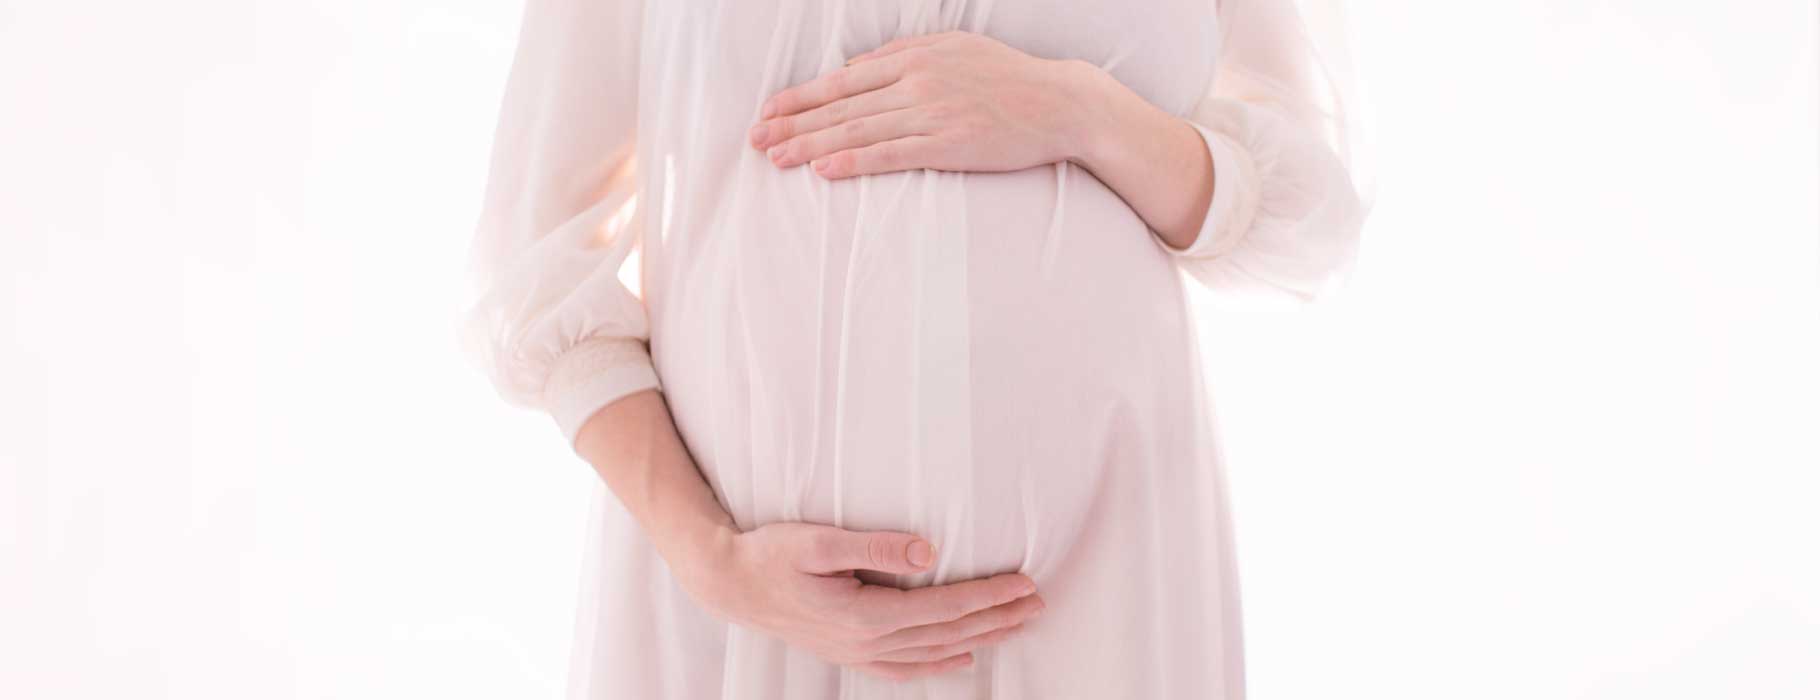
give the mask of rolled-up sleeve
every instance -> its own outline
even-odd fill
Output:
[[[647,350],[648,323],[641,298],[621,282],[619,271],[638,244],[640,226],[635,169],[639,45],[642,4],[636,0],[532,0],[528,4],[496,131],[487,190],[470,257],[478,298],[464,314],[464,347],[508,402],[549,412],[571,445],[582,424],[602,407],[626,395],[659,387]]]
[[[1215,185],[1208,213],[1194,241],[1182,250],[1163,244],[1189,274],[1216,293],[1267,299],[1305,301],[1318,298],[1342,279],[1356,255],[1365,212],[1339,137],[1337,93],[1329,89],[1319,54],[1313,48],[1293,2],[1277,0],[1223,0],[1216,4],[1223,36],[1214,83],[1187,119],[1202,137],[1213,165]]]

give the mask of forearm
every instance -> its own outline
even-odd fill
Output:
[[[593,468],[646,533],[661,556],[674,568],[689,564],[698,554],[724,545],[728,537],[739,532],[732,518],[721,506],[682,443],[661,393],[650,389],[619,399],[592,416],[577,435],[575,449]]]
[[[1081,111],[1081,124],[1069,149],[1069,159],[1085,167],[1118,195],[1171,247],[1187,249],[1194,241],[1207,214],[1216,184],[1213,164],[1201,136],[1189,123],[1156,107],[1100,69],[1087,64],[1075,64],[1074,69],[1084,71],[1086,78],[1075,82],[1085,93],[1081,103],[1090,107]]]

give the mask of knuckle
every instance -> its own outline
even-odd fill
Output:
[[[845,654],[855,660],[869,660],[878,656],[883,650],[878,639],[868,638],[850,642],[846,646]]]
[[[761,562],[784,561],[794,561],[802,558],[803,552],[788,539],[771,536],[771,533],[765,533],[766,536],[760,537],[753,540],[756,546],[741,551],[735,556],[741,556],[745,559]]]
[[[875,616],[865,615],[858,620],[855,630],[863,640],[879,640],[894,631],[893,626]]]
[[[952,621],[961,619],[978,608],[976,601],[968,597],[956,597],[943,602],[937,611],[947,620]]]
[[[806,161],[814,158],[824,148],[824,136],[818,133],[811,133],[795,138],[796,145],[791,154],[798,160]]]
[[[783,90],[772,97],[773,103],[779,113],[788,113],[792,111],[798,100],[800,89],[794,87]]]
[[[977,620],[962,634],[969,636],[982,633],[1004,626],[1016,620],[1016,614],[1004,606],[1000,606],[983,612],[977,616]]]
[[[889,169],[897,167],[902,159],[901,149],[898,145],[890,143],[882,143],[876,145],[871,155],[874,162],[880,167]]]
[[[886,538],[880,537],[873,537],[868,539],[866,548],[868,560],[872,565],[881,569],[889,565],[891,561],[890,545]],[[846,128],[849,134],[857,134],[863,127],[857,126],[863,122],[852,122]],[[844,165],[837,162],[836,165]]]
[[[932,637],[929,641],[930,645],[943,646],[948,646],[960,643],[966,640],[977,636],[991,630],[989,625],[982,625],[970,621],[966,624],[953,626],[945,630],[938,636]]]
[[[874,623],[860,625],[856,630],[858,637],[859,643],[868,644],[871,649],[879,649],[883,639],[893,630],[888,626]]]
[[[873,616],[856,607],[850,606],[839,616],[837,623],[841,633],[848,640],[854,643],[875,640],[883,635],[880,631],[880,624]]]
[[[807,545],[807,549],[812,555],[825,560],[833,560],[840,554],[840,544],[837,538],[828,533],[818,533],[811,538]],[[788,147],[788,142],[784,145]]]
[[[918,636],[915,642],[917,646],[939,646],[949,644],[974,635],[968,622],[956,620],[949,623],[937,625],[925,633]]]
[[[919,102],[928,100],[935,97],[937,93],[933,85],[934,81],[923,75],[915,75],[904,79],[903,84],[907,95],[912,99]]]

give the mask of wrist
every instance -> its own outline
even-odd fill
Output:
[[[1078,72],[1069,84],[1077,87],[1073,95],[1075,106],[1066,160],[1081,166],[1120,196],[1166,244],[1178,250],[1190,247],[1202,227],[1214,188],[1214,172],[1205,141],[1188,121],[1153,105],[1096,66],[1076,61]]]
[[[1080,77],[1074,82],[1079,86],[1074,134],[1069,140],[1066,159],[1099,176],[1144,162],[1148,155],[1142,151],[1155,134],[1166,132],[1174,118],[1151,105],[1098,66],[1082,61],[1073,61]]]
[[[714,579],[715,572],[724,570],[724,564],[731,560],[739,531],[729,518],[723,522],[709,521],[673,526],[663,533],[649,532],[654,547],[678,580],[698,598],[711,597],[711,592],[705,589],[706,584]]]
[[[722,507],[680,439],[661,395],[655,391],[642,391],[610,403],[582,425],[574,443],[578,455],[588,462],[637,524],[660,557],[679,575],[698,570],[724,553],[739,530],[731,515]]]
[[[1111,146],[1108,131],[1118,120],[1118,113],[1124,110],[1119,104],[1122,98],[1123,85],[1098,66],[1079,59],[1056,60],[1068,88],[1068,116],[1059,143],[1060,159],[1091,169],[1092,164],[1102,162],[1116,149]]]

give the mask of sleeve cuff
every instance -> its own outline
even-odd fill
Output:
[[[542,404],[552,416],[571,446],[583,424],[602,408],[618,399],[642,390],[659,388],[659,382],[643,342],[632,338],[598,338],[576,345],[557,359],[542,393]]]
[[[1249,154],[1232,140],[1190,120],[1190,125],[1200,134],[1211,158],[1215,179],[1215,188],[1208,212],[1194,241],[1185,249],[1179,249],[1163,244],[1173,255],[1190,258],[1212,258],[1222,255],[1236,247],[1250,227],[1258,206],[1258,177],[1255,163]]]

